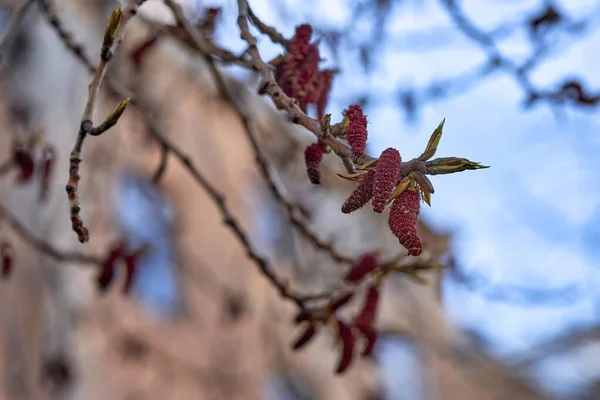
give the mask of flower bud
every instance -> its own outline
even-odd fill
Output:
[[[359,157],[363,155],[365,150],[368,135],[367,130],[367,119],[359,105],[352,105],[342,113],[348,121],[348,126],[346,134],[346,138],[352,149],[356,157]]]
[[[416,190],[408,189],[403,192],[393,201],[390,212],[389,219],[389,226],[393,234],[398,238],[400,243],[405,247],[410,255],[417,256],[422,252],[422,245],[416,231],[416,223],[420,209],[420,193]]]
[[[315,143],[308,146],[305,151],[305,159],[307,170],[308,175],[311,183],[316,184],[320,184],[320,165],[323,155],[325,151],[325,147],[321,142]]]

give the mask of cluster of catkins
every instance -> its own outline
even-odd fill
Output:
[[[305,24],[297,27],[294,37],[288,42],[286,54],[275,59],[270,63],[276,67],[276,80],[285,94],[298,100],[300,107],[305,113],[309,104],[316,104],[318,119],[322,118],[328,99],[334,73],[334,70],[319,70],[320,57],[317,43],[310,43],[313,31],[311,25]]]
[[[410,255],[417,256],[422,252],[422,245],[416,232],[416,224],[420,209],[420,192],[412,187],[408,187],[393,199],[391,197],[400,181],[401,154],[395,149],[390,147],[383,151],[376,163],[375,168],[369,170],[362,178],[359,184],[342,206],[341,211],[346,214],[360,209],[370,201],[375,212],[382,213],[389,201],[393,201],[390,211],[389,220],[389,225],[392,232],[406,249]],[[352,105],[343,113],[347,123],[346,138],[355,156],[359,157],[364,154],[367,140],[367,119],[358,105]],[[305,152],[305,158],[308,175],[312,183],[318,184],[320,180],[320,163],[325,150],[325,145],[320,142],[308,146]]]
[[[337,364],[336,373],[340,374],[347,370],[355,356],[355,351],[359,340],[363,340],[362,356],[367,357],[372,354],[377,339],[377,335],[374,326],[380,296],[379,285],[374,283],[368,286],[364,299],[363,306],[353,319],[345,321],[337,315],[338,310],[350,302],[354,295],[353,291],[343,293],[333,299],[324,307],[313,309],[301,309],[295,320],[295,324],[305,324],[304,330],[291,346],[295,350],[299,350],[308,344],[314,337],[321,327],[329,326],[333,328],[342,347],[342,354]],[[360,258],[351,268],[344,280],[350,284],[358,284],[378,267],[378,256],[368,252]]]

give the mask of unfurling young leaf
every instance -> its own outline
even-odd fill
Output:
[[[103,55],[107,53],[110,49],[114,41],[117,28],[121,18],[123,10],[121,4],[112,12],[108,23],[105,29],[102,50]]]
[[[124,112],[130,101],[129,97],[118,104],[101,125],[97,129],[93,134],[97,135],[105,132],[117,124],[118,121]]]
[[[425,150],[422,155],[417,158],[422,161],[426,161],[435,155],[440,141],[442,136],[443,127],[445,122],[445,118],[442,121],[434,131],[431,136]]]

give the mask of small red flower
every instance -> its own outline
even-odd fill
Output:
[[[357,263],[353,266],[345,277],[345,281],[351,283],[357,283],[361,281],[361,280],[375,269],[377,268],[378,264],[378,256],[373,253],[367,253],[360,258]]]
[[[390,210],[389,221],[389,225],[392,232],[399,240],[399,241],[407,250],[410,255],[417,256],[422,253],[422,245],[416,231],[416,223],[420,209],[420,195],[418,190],[405,189],[393,202]]]
[[[321,142],[315,143],[308,146],[305,151],[305,160],[307,168],[307,172],[311,182],[314,184],[320,184],[320,165],[323,155],[325,151],[325,147]]]
[[[12,271],[14,263],[14,250],[12,246],[7,241],[3,241],[0,245],[0,255],[2,262],[2,277],[6,279],[9,277]]]
[[[352,105],[342,113],[348,120],[348,126],[346,134],[346,138],[356,156],[359,157],[363,155],[365,150],[368,135],[367,130],[367,119],[359,105]]]
[[[357,210],[361,208],[371,200],[373,193],[373,186],[375,175],[375,171],[371,169],[365,176],[363,180],[362,180],[342,206],[341,211],[346,214],[350,213]]]
[[[374,211],[378,213],[383,212],[389,198],[396,186],[399,175],[399,171],[401,163],[401,157],[399,151],[390,147],[383,151],[377,163],[373,186],[373,198],[372,202]]]

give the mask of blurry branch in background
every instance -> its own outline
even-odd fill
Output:
[[[556,44],[546,42],[546,36],[553,30],[561,30],[571,35],[585,33],[594,17],[589,17],[581,21],[570,21],[568,17],[560,13],[552,3],[547,3],[541,12],[533,15],[527,20],[524,28],[528,33],[534,48],[532,55],[523,63],[518,64],[502,54],[492,34],[487,33],[479,28],[465,15],[458,2],[454,0],[439,0],[459,30],[465,35],[482,47],[488,56],[488,61],[481,69],[490,73],[496,70],[504,71],[512,76],[526,94],[526,107],[531,106],[538,101],[544,100],[557,104],[563,104],[569,101],[576,105],[585,106],[595,106],[600,99],[600,95],[590,93],[584,87],[583,83],[569,79],[565,80],[557,89],[551,90],[536,88],[528,76],[544,59],[550,55]]]
[[[488,30],[480,28],[478,24],[462,7],[463,2],[458,0],[437,0],[459,32],[469,39],[487,55],[483,63],[455,76],[434,80],[424,86],[402,85],[390,89],[390,94],[396,98],[398,106],[404,110],[409,120],[415,120],[420,107],[430,102],[437,101],[466,92],[497,72],[502,72],[510,76],[523,91],[525,109],[545,101],[557,112],[557,106],[571,105],[579,107],[596,107],[600,100],[600,90],[592,90],[580,79],[568,76],[549,87],[537,86],[530,77],[540,65],[572,44],[582,40],[599,25],[600,13],[600,2],[590,8],[583,18],[576,20],[560,9],[558,2],[546,1],[529,11],[521,11],[517,21],[508,21]],[[376,59],[384,48],[395,47],[396,37],[385,37],[384,32],[393,13],[392,7],[405,7],[407,2],[372,0],[364,2],[348,0],[346,4],[351,15],[343,26],[329,24],[324,20],[313,25],[331,48],[336,58],[352,56],[362,65],[368,76],[377,66]],[[502,41],[521,30],[529,40],[532,53],[522,61],[518,61],[501,50]],[[417,32],[410,35],[410,43],[400,49],[403,53],[414,51],[422,52],[431,48],[431,28],[422,33],[423,39],[419,40]],[[364,106],[378,102],[381,93],[355,92],[358,103]],[[275,7],[281,17],[288,20],[295,18],[296,14],[281,7]],[[434,45],[437,49],[448,45],[448,39]],[[369,30],[362,30],[357,34],[357,26],[368,26]],[[446,34],[439,37],[452,37]],[[404,37],[399,42],[407,41]]]
[[[554,288],[540,287],[530,287],[493,281],[482,275],[464,271],[461,267],[457,266],[454,259],[450,259],[444,272],[445,276],[452,281],[470,291],[491,301],[495,301],[509,303],[525,307],[545,306],[548,307],[565,307],[570,306],[585,296],[584,286],[579,283],[566,285]]]
[[[537,346],[531,351],[527,352],[524,356],[509,358],[509,363],[516,367],[526,369],[551,356],[576,350],[578,347],[582,347],[588,344],[597,344],[600,339],[600,326],[590,326],[592,327],[577,328],[570,331],[565,335],[561,335]]]
[[[6,54],[9,50],[11,46],[23,19],[28,11],[29,7],[35,0],[21,0],[12,13],[8,26],[0,39],[0,68],[4,61]]]
[[[58,249],[44,240],[37,238],[22,225],[17,219],[4,205],[0,204],[0,222],[4,221],[30,246],[44,254],[49,256],[58,261],[71,262],[96,266],[101,266],[103,261],[100,257],[85,254],[77,252],[65,251]]]

